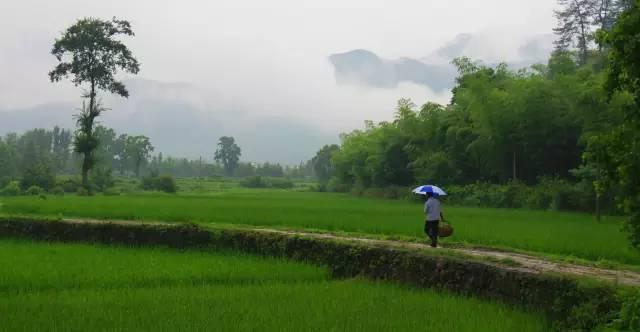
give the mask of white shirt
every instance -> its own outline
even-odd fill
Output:
[[[441,210],[441,204],[439,200],[435,198],[431,197],[425,202],[424,209],[424,211],[426,218],[427,221],[438,221],[440,220]]]

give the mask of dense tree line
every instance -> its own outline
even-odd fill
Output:
[[[19,180],[27,186],[33,182],[24,179],[36,176],[42,178],[52,179],[57,175],[70,175],[80,173],[83,161],[82,155],[73,149],[74,135],[70,130],[55,127],[51,130],[45,129],[33,129],[22,134],[10,133],[0,138],[0,188],[13,180]],[[94,128],[94,135],[99,139],[92,157],[93,170],[89,173],[90,178],[98,176],[108,170],[115,170],[123,175],[138,175],[149,164],[150,152],[154,150],[148,138],[144,136],[130,136],[126,134],[119,135],[112,129],[100,126]],[[36,184],[46,190],[55,183],[51,181]]]
[[[30,130],[22,134],[11,133],[0,138],[0,187],[3,187],[12,180],[25,177],[26,175],[41,174],[43,178],[51,179],[56,174],[69,174],[78,170],[76,160],[72,152],[72,132],[56,127],[52,130],[40,129]],[[24,182],[27,188],[31,183]]]
[[[404,98],[398,102],[394,121],[375,124],[367,121],[365,129],[342,135],[342,146],[331,155],[335,179],[343,184],[367,187],[381,187],[391,185],[405,185],[436,180],[444,184],[466,184],[481,181],[502,183],[512,180],[535,183],[542,177],[572,178],[577,174],[588,175],[577,171],[582,166],[582,155],[590,137],[596,133],[606,131],[622,122],[621,110],[632,101],[627,94],[619,94],[609,101],[603,85],[605,74],[593,66],[580,67],[571,53],[556,53],[545,67],[541,65],[527,70],[511,70],[504,64],[493,67],[484,66],[465,58],[455,60],[459,74],[450,105],[427,103],[419,107]]]
[[[115,175],[131,177],[141,177],[153,173],[171,175],[177,177],[203,177],[226,176],[229,172],[221,162],[208,162],[201,158],[194,160],[186,158],[165,157],[161,152],[153,155],[154,147],[148,137],[141,135],[118,134],[114,129],[98,125],[93,131],[98,143],[92,154],[93,166],[89,176],[90,182],[100,190],[107,179]],[[0,138],[0,189],[13,180],[20,180],[26,189],[32,185],[36,185],[49,190],[55,183],[55,175],[73,175],[81,172],[82,155],[74,151],[73,146],[74,135],[72,131],[56,127],[52,130],[42,129],[33,129],[22,134],[12,133]],[[244,178],[258,176],[274,178],[284,177],[299,178],[312,178],[313,174],[310,163],[302,163],[294,167],[269,162],[261,163],[243,162],[238,160],[234,161],[231,176]],[[35,182],[24,178],[33,178],[48,179]]]
[[[377,123],[367,121],[364,129],[341,135],[340,147],[321,149],[312,162],[320,179],[329,189],[342,190],[435,183],[446,185],[462,185],[478,183],[519,184],[536,184],[542,182],[549,188],[549,179],[559,179],[569,183],[581,183],[580,190],[589,192],[593,197],[591,204],[598,213],[602,196],[617,197],[623,211],[634,216],[630,225],[635,235],[633,244],[640,245],[640,156],[638,150],[640,135],[640,72],[637,61],[640,57],[637,41],[640,33],[640,11],[637,1],[587,0],[561,0],[562,9],[556,13],[559,22],[557,47],[547,64],[524,69],[511,69],[505,64],[487,66],[463,57],[454,60],[458,73],[450,104],[444,105],[429,102],[419,107],[405,98],[398,102],[393,121]]]
[[[227,176],[223,165],[205,161],[201,158],[195,160],[184,158],[165,157],[161,153],[152,157],[147,168],[156,171],[161,174],[169,174],[178,177],[216,177]],[[305,163],[294,166],[283,166],[278,163],[272,163],[268,162],[262,163],[245,162],[239,161],[231,177],[243,178],[259,176],[275,178],[286,177],[300,179],[304,178],[309,179],[313,178],[313,173],[309,166]]]

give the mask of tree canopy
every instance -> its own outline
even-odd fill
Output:
[[[227,136],[222,136],[219,140],[217,149],[214,156],[215,160],[221,163],[227,175],[232,176],[238,165],[239,160],[241,155],[241,150],[239,146],[235,143],[235,138]]]

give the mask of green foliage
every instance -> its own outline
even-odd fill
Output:
[[[103,192],[115,185],[114,179],[112,175],[112,170],[110,169],[94,168],[92,171],[92,183],[95,187],[98,192]]]
[[[581,182],[573,183],[555,178],[541,178],[537,185],[527,185],[521,182],[509,182],[504,185],[478,182],[478,183],[461,186],[448,186],[447,190],[450,195],[446,199],[452,204],[467,206],[502,208],[521,208],[545,210],[593,212],[595,207],[593,199],[594,195],[591,187]],[[608,214],[617,214],[621,212],[616,207],[611,196],[607,196],[607,201],[603,201],[604,212]]]
[[[271,177],[283,177],[285,172],[282,166],[276,163],[276,164],[266,162],[261,165],[257,165],[255,172],[256,176]]]
[[[128,136],[125,145],[125,150],[128,157],[132,161],[134,166],[134,170],[136,177],[140,177],[140,170],[143,165],[147,163],[152,151],[155,149],[151,144],[149,138],[145,136]]]
[[[26,168],[21,179],[20,184],[21,187],[26,190],[28,188],[32,186],[37,186],[43,188],[47,190],[51,188],[55,185],[55,176],[53,171],[49,165],[45,164],[38,164]]]
[[[92,194],[92,192],[88,190],[84,187],[83,186],[79,186],[77,189],[76,193],[77,195],[82,197],[85,196],[91,196]]]
[[[68,178],[64,180],[59,184],[63,188],[65,193],[76,193],[81,185],[81,183],[79,179],[73,178]]]
[[[71,171],[73,167],[71,160],[70,148],[71,144],[71,132],[60,128],[56,126],[53,130],[37,129],[29,130],[19,135],[14,133],[7,134],[5,137],[0,137],[0,187],[4,186],[11,180],[22,177],[27,173],[40,172],[44,168],[48,168],[47,172],[54,174],[66,173]]]
[[[118,69],[134,74],[139,72],[139,64],[125,45],[117,39],[119,35],[130,36],[134,35],[129,21],[113,19],[109,21],[95,18],[84,18],[79,20],[65,31],[60,38],[56,39],[51,52],[60,63],[49,74],[51,81],[56,82],[72,74],[72,82],[77,86],[87,83],[92,85],[92,94],[94,87],[103,90],[126,97],[128,96],[128,92],[124,85],[114,77]],[[67,56],[71,57],[70,62],[65,61]]]
[[[270,188],[285,189],[289,189],[294,187],[294,183],[290,179],[282,178],[275,178],[256,176],[244,178],[241,182],[240,180],[240,185],[247,188]]]
[[[314,173],[321,185],[326,185],[329,180],[333,174],[333,168],[331,160],[335,152],[341,148],[339,146],[334,144],[335,145],[326,145],[318,151],[311,161],[313,167]]]
[[[15,181],[11,181],[5,186],[0,190],[0,195],[5,196],[16,196],[21,195],[22,191],[20,187],[19,182]]]
[[[513,179],[533,184],[543,176],[571,179],[570,171],[580,166],[583,149],[581,140],[583,135],[596,129],[597,124],[614,123],[613,106],[606,103],[604,89],[598,87],[602,80],[602,74],[588,70],[576,71],[563,68],[576,63],[562,54],[555,54],[547,67],[541,65],[534,71],[511,71],[504,63],[494,68],[472,63],[470,59],[460,59],[456,62],[460,74],[451,105],[444,106],[428,102],[418,109],[410,100],[399,100],[394,121],[375,124],[369,121],[364,129],[342,135],[341,148],[333,154],[332,161],[337,181],[350,187],[369,188],[382,188],[390,185],[407,186],[423,183],[450,184],[465,184],[478,182],[504,183]]]
[[[115,188],[108,188],[104,190],[103,193],[106,196],[119,196],[121,193],[121,191]]]
[[[58,185],[54,187],[50,190],[50,193],[53,195],[60,196],[64,196],[65,192],[64,188],[62,186]]]
[[[326,186],[326,188],[320,187],[321,191],[325,191],[321,189],[326,189],[326,191],[330,192],[344,193],[349,191],[349,185],[343,183],[340,179],[336,177],[332,177],[329,181]]]
[[[558,331],[590,331],[602,328],[614,319],[621,305],[619,297],[615,290],[611,287],[599,285],[594,286],[583,284],[564,284],[550,309],[553,320],[553,328]]]
[[[588,157],[602,169],[599,183],[601,186],[616,187],[619,191],[620,202],[625,211],[629,216],[628,228],[631,233],[631,243],[640,249],[640,157],[640,95],[640,65],[637,60],[640,55],[640,45],[637,41],[640,37],[640,2],[634,1],[622,14],[611,30],[603,35],[604,44],[610,48],[609,61],[609,73],[607,83],[607,88],[611,101],[626,95],[632,96],[633,102],[622,104],[623,122],[610,130],[592,138]]]
[[[221,136],[217,145],[218,147],[215,153],[215,160],[223,165],[226,175],[231,176],[233,175],[238,166],[239,159],[241,155],[241,150],[239,146],[235,143],[235,139],[232,137],[223,136],[222,138]]]
[[[38,186],[33,185],[26,190],[25,189],[25,194],[31,196],[38,196],[44,193],[44,189]]]
[[[267,183],[259,176],[252,176],[254,177],[249,177],[241,181],[240,184],[241,186],[249,188],[265,188],[267,187]]]
[[[153,172],[151,175],[143,178],[141,182],[141,188],[144,190],[155,190],[164,192],[169,193],[176,193],[178,189],[174,178],[170,175],[159,175]]]
[[[176,193],[177,191],[177,186],[175,180],[172,176],[168,175],[160,175],[155,181],[155,188],[160,191],[162,191],[168,193]]]
[[[631,294],[627,295],[623,302],[621,310],[619,316],[614,325],[618,330],[622,331],[639,332],[640,330],[640,290],[635,290],[631,291]]]

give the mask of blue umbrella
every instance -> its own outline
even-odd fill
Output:
[[[427,193],[431,193],[440,196],[444,196],[448,194],[445,191],[438,187],[433,185],[423,185],[414,189],[413,192],[417,194],[426,195]]]

